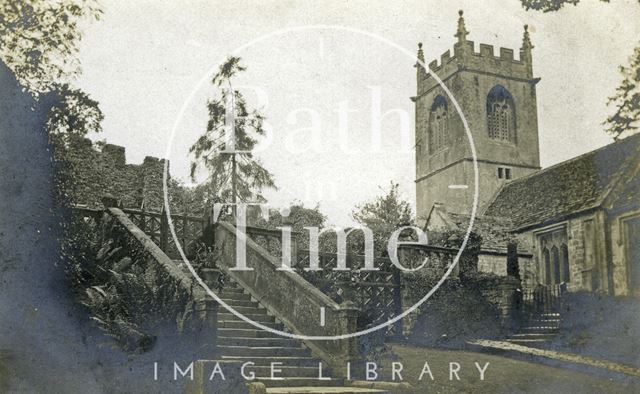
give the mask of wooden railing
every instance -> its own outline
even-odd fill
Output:
[[[135,224],[146,234],[168,255],[172,258],[178,258],[180,257],[175,241],[170,232],[167,214],[164,210],[161,212],[153,212],[135,209],[123,208],[122,210],[131,220]],[[201,217],[182,214],[170,214],[172,221],[176,236],[182,249],[189,257],[193,255],[196,242],[202,234],[205,224],[205,220]]]

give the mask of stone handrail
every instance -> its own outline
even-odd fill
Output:
[[[236,228],[227,222],[221,222],[215,225],[215,244],[217,249],[221,251],[221,264],[223,269],[270,312],[295,334],[309,336],[336,336],[355,332],[358,312],[356,308],[339,305],[330,298],[293,271],[278,270],[282,264],[260,246],[250,239],[246,238],[246,264],[250,271],[232,270],[236,262]],[[357,345],[356,338],[330,340],[304,340],[305,344],[319,357],[331,366],[338,372],[343,371],[346,362],[357,358]],[[321,323],[321,310],[324,310],[324,327]]]

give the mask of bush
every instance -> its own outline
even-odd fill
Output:
[[[586,355],[640,366],[640,321],[638,317],[640,313],[640,300],[633,298],[623,298],[584,292],[567,294],[563,296],[561,314],[561,330],[552,343],[553,348]]]
[[[478,338],[494,338],[501,337],[504,333],[501,323],[501,316],[498,307],[489,301],[482,292],[481,288],[456,278],[446,280],[442,285],[425,303],[420,306],[417,319],[409,338],[414,343],[427,346],[462,347],[467,340]]]

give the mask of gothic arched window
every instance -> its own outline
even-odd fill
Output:
[[[562,281],[567,283],[570,282],[570,270],[569,259],[568,248],[567,246],[564,242],[561,246],[562,268]]]
[[[551,269],[550,258],[549,250],[545,247],[542,252],[543,259],[544,263],[544,267],[545,283],[547,284],[551,284],[552,277],[551,273]]]
[[[501,85],[497,85],[490,90],[487,99],[487,114],[488,134],[491,139],[509,142],[515,142],[516,134],[516,130],[515,108],[513,98],[509,92]]]
[[[445,148],[448,144],[448,105],[446,99],[439,94],[434,100],[430,110],[429,125],[429,136],[428,140],[430,153],[435,153]]]
[[[561,283],[561,278],[559,253],[558,248],[554,245],[551,250],[552,261],[553,281],[554,284],[558,284]]]

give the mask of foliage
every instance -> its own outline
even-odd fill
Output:
[[[115,338],[126,351],[146,351],[152,346],[155,336],[164,331],[166,327],[175,327],[176,322],[183,326],[194,317],[191,302],[191,291],[161,267],[156,266],[157,262],[139,242],[111,217],[104,215],[100,224],[104,237],[103,242],[94,246],[93,255],[97,258],[84,260],[82,268],[84,279],[84,294],[79,294],[81,301],[89,310],[94,321],[109,335]],[[95,246],[101,248],[96,253]]]
[[[586,356],[601,358],[640,367],[640,360],[638,356],[640,349],[640,321],[637,317],[640,313],[640,300],[635,297],[617,297],[589,292],[574,292],[563,295],[561,304],[562,328],[550,345],[553,349],[575,353]]]
[[[47,124],[47,129],[50,136],[50,140],[57,145],[65,145],[69,144],[70,140],[75,137],[82,137],[90,132],[99,132],[102,130],[101,123],[104,118],[103,114],[99,107],[98,102],[90,98],[88,94],[80,90],[72,88],[67,84],[64,84],[51,91],[44,95],[40,101],[44,107],[48,109]]]
[[[617,138],[627,132],[638,130],[638,122],[640,122],[640,46],[638,46],[631,57],[629,66],[620,66],[620,71],[623,76],[623,80],[620,85],[616,88],[616,93],[608,99],[608,104],[616,106],[616,112],[612,115],[604,122],[607,132]]]
[[[620,71],[623,76],[623,80],[616,90],[614,95],[609,97],[608,104],[616,107],[616,112],[607,118],[603,123],[606,127],[605,131],[616,139],[620,138],[623,134],[637,130],[640,119],[640,46],[638,46],[631,57],[629,66],[620,66]],[[569,4],[574,5],[578,4],[581,0],[521,0],[522,4],[527,10],[531,9],[546,12],[557,11]],[[608,3],[610,0],[600,0]]]
[[[375,253],[378,257],[386,255],[386,251],[387,243],[392,233],[402,226],[407,226],[412,224],[412,212],[410,204],[401,197],[398,183],[391,182],[389,190],[383,195],[377,197],[372,201],[364,203],[356,207],[352,214],[353,218],[360,224],[372,230],[374,237]],[[360,244],[360,249],[364,251],[364,240],[360,232],[356,232],[361,239]]]
[[[22,0],[20,1],[4,1],[0,3],[0,58],[14,71],[21,83],[33,92],[41,93],[52,90],[55,82],[70,79],[79,73],[80,67],[76,57],[82,33],[80,28],[84,20],[93,19],[98,20],[102,12],[96,0],[68,0],[62,1]]]
[[[449,347],[464,347],[466,340],[478,338],[499,338],[503,333],[500,320],[500,312],[495,304],[491,303],[476,286],[470,286],[460,279],[453,278],[445,281],[439,289],[423,304],[419,308],[418,316],[410,336],[410,341],[423,345]]]
[[[248,223],[255,226],[271,229],[276,229],[282,226],[291,226],[293,232],[299,233],[298,240],[300,249],[308,249],[309,245],[309,231],[304,227],[316,227],[320,229],[324,228],[326,224],[326,217],[319,209],[319,205],[312,208],[307,208],[301,203],[294,203],[288,210],[288,214],[285,218],[280,210],[272,209],[269,212],[269,219],[265,220],[258,212],[249,212]],[[322,246],[327,237],[322,235],[320,238],[320,250],[325,250]]]
[[[574,5],[578,4],[581,0],[521,0],[522,4],[527,10],[531,9],[545,12],[556,11],[561,9],[566,5]],[[609,0],[601,0],[607,2]]]
[[[246,68],[240,64],[240,57],[229,57],[212,79],[212,83],[219,91],[219,95],[209,100],[207,105],[209,118],[206,130],[190,148],[193,159],[191,163],[191,176],[194,181],[199,167],[202,164],[208,172],[207,192],[220,197],[223,202],[234,202],[238,200],[242,202],[266,202],[261,193],[266,188],[276,188],[272,174],[264,168],[252,152],[257,144],[259,138],[265,135],[263,115],[257,110],[251,110],[242,93],[233,90],[232,79]],[[235,117],[235,152],[225,151],[226,128],[225,127],[227,101],[233,102]]]

